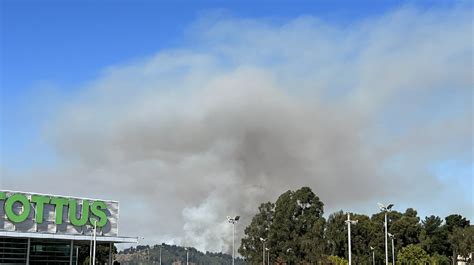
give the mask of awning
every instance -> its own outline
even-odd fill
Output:
[[[78,235],[58,234],[44,233],[22,232],[0,231],[0,237],[24,238],[29,238],[50,239],[67,240],[84,241],[91,240],[92,236],[90,235]],[[120,237],[100,236],[96,236],[96,241],[99,242],[122,243],[138,243],[138,238],[134,237]]]

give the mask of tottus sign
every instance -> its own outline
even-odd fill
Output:
[[[117,236],[118,232],[118,213],[119,211],[118,202],[101,200],[42,194],[10,191],[0,191],[0,230],[24,232],[36,232],[70,234],[90,234],[91,230],[90,228],[96,221],[98,229],[98,234],[106,236]]]

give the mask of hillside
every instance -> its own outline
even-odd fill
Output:
[[[116,256],[116,260],[122,264],[128,265],[141,264],[159,264],[160,249],[160,245],[151,246],[145,245],[147,246],[140,246],[129,248],[119,252]],[[189,248],[189,265],[213,265],[232,264],[232,256],[227,254],[206,252],[206,253],[201,252],[194,248]],[[177,265],[186,264],[186,251],[184,247],[163,244],[161,247],[162,249],[162,265]],[[237,258],[234,265],[243,265],[247,264],[244,260]]]

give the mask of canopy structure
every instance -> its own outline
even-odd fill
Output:
[[[58,234],[41,233],[25,232],[18,232],[4,231],[0,231],[0,237],[19,238],[24,238],[47,239],[69,240],[80,241],[88,241],[92,239],[92,235],[80,235]],[[97,236],[96,239],[97,242],[121,243],[138,243],[138,239],[133,237],[124,237],[102,236]]]

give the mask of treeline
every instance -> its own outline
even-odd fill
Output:
[[[245,234],[238,252],[251,264],[262,264],[263,254],[263,248],[268,248],[266,252],[270,259],[270,264],[344,264],[348,255],[348,240],[346,219],[348,214],[342,211],[331,214],[327,220],[323,217],[323,203],[307,186],[295,191],[287,191],[280,196],[275,203],[268,202],[260,205],[258,212],[253,218],[250,225],[245,228]],[[397,263],[404,264],[452,264],[460,256],[470,263],[469,254],[474,251],[474,229],[469,220],[457,214],[450,215],[444,218],[432,215],[421,220],[416,210],[410,208],[402,212],[393,210],[388,213],[388,232],[394,235],[394,247]],[[351,213],[351,220],[358,220],[357,224],[351,225],[352,264],[372,264],[372,259],[374,254],[376,264],[385,264],[385,245],[384,212],[379,212],[369,216],[361,214]],[[388,250],[390,263],[392,259],[391,240],[389,239]]]
[[[136,264],[159,264],[160,256],[160,247],[161,251],[162,264],[170,265],[173,264],[186,264],[186,248],[180,246],[163,244],[159,245],[149,246],[149,245],[133,247],[128,248],[121,251],[116,256],[116,260],[121,264],[129,265]],[[211,265],[232,264],[232,256],[227,254],[209,252],[203,253],[192,247],[188,248],[189,262],[190,265]],[[235,265],[241,265],[248,264],[238,257],[235,261]]]

